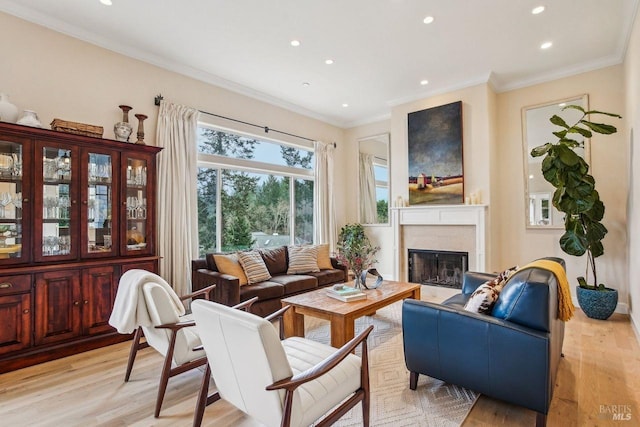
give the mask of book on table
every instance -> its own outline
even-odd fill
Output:
[[[366,295],[362,290],[351,287],[345,286],[341,287],[332,287],[328,288],[326,292],[328,296],[346,302],[359,300],[366,299]]]

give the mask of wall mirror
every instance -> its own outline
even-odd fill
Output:
[[[554,187],[544,179],[541,170],[541,166],[544,156],[535,158],[530,155],[532,149],[547,142],[552,142],[556,140],[552,132],[559,130],[558,126],[553,125],[549,120],[554,114],[560,116],[570,125],[579,120],[582,114],[578,111],[573,109],[562,110],[567,105],[578,105],[588,110],[588,98],[586,94],[549,103],[523,108],[522,112],[525,195],[525,220],[527,228],[564,228],[564,215],[553,207],[552,202]],[[577,148],[576,152],[582,156],[590,163],[589,139],[585,139],[576,134],[572,137],[579,141],[584,140],[584,144],[584,148]]]
[[[363,224],[389,224],[389,185],[390,181],[389,160],[389,133],[358,139],[359,173],[359,221]]]

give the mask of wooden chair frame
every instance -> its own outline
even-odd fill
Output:
[[[196,326],[194,321],[188,321],[154,326],[158,329],[168,329],[170,332],[170,343],[164,361],[160,379],[154,414],[154,417],[159,417],[160,412],[169,379],[174,376],[206,364],[207,360],[206,356],[197,359],[172,368],[172,362],[176,339],[178,331],[184,328]],[[142,327],[138,327],[135,332],[129,354],[125,378],[125,382],[128,382],[138,350],[149,347],[147,342],[139,342],[144,335]],[[204,295],[206,299],[210,299],[210,293],[216,286],[215,284],[193,293],[179,297],[181,302],[199,295]]]
[[[363,426],[368,427],[370,418],[370,397],[367,338],[373,329],[371,325],[323,361],[305,371],[293,376],[276,382],[266,387],[267,390],[273,391],[283,389],[285,390],[285,404],[281,427],[290,427],[294,392],[300,386],[325,374],[335,367],[358,347],[362,344],[361,369],[361,387],[348,399],[326,416],[319,422],[314,425],[318,427],[324,427],[332,425],[358,403],[362,401]],[[206,406],[220,399],[218,391],[208,397],[208,391],[211,373],[210,365],[208,363],[206,369],[197,403],[193,426],[200,427]],[[270,322],[280,318],[280,338],[283,339],[282,317],[289,307],[287,306],[264,318]]]

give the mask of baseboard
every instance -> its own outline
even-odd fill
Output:
[[[634,332],[638,343],[640,343],[640,326],[637,324],[635,322],[634,316],[630,316],[630,321],[632,329]]]

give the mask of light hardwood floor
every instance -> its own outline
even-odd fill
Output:
[[[0,375],[0,425],[13,426],[151,426],[190,426],[202,372],[197,370],[170,379],[160,419],[153,419],[153,413],[161,364],[161,357],[152,348],[140,351],[129,383],[124,383],[123,379],[129,346],[127,342],[12,372]],[[565,357],[560,363],[557,384],[548,420],[548,426],[640,426],[640,348],[626,316],[615,315],[607,321],[598,321],[586,318],[578,309],[575,317],[567,325],[564,346]],[[531,411],[481,396],[463,424],[464,427],[487,426],[534,426],[535,414]],[[252,427],[258,425],[226,402],[219,401],[207,408],[203,425]],[[601,409],[630,411],[631,421],[614,421],[610,412],[601,413]]]

